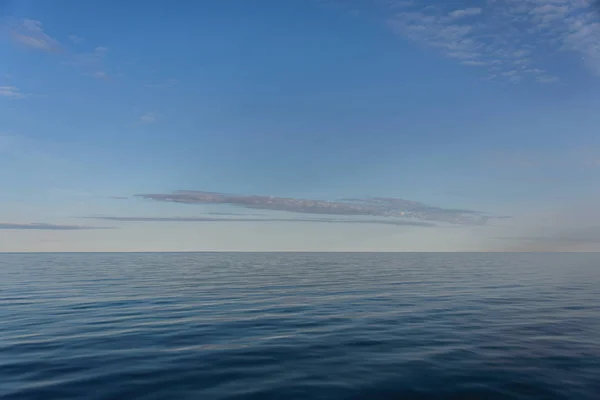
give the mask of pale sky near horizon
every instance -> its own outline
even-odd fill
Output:
[[[595,0],[293,0],[151,1],[0,0],[0,217],[0,252],[54,251],[600,251],[600,23]]]

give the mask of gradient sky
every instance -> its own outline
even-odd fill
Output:
[[[513,251],[600,251],[600,22],[595,3],[589,0],[522,0],[436,1],[372,0],[66,1],[0,0],[0,251]]]

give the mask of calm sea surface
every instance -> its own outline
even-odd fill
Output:
[[[151,254],[0,254],[0,399],[476,399],[600,399],[600,254],[247,254],[167,253]]]

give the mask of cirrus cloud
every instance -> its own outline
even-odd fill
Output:
[[[583,59],[585,65],[593,74],[600,75],[600,22],[591,0],[490,0],[477,7],[453,9],[454,2],[402,2],[402,8],[393,0],[374,2],[386,12],[384,17],[387,24],[394,33],[412,42],[434,50],[448,58],[470,67],[479,67],[486,71],[489,78],[514,82],[531,81],[545,84],[559,82],[559,73],[548,71],[554,68],[549,58],[552,54],[569,53]]]

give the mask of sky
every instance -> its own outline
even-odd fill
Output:
[[[128,251],[600,251],[600,18],[598,6],[593,0],[281,0],[157,1],[0,0],[0,252]]]

